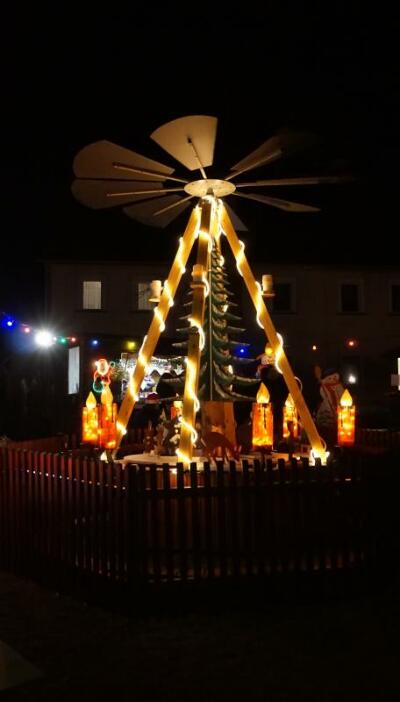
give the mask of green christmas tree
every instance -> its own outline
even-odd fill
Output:
[[[246,330],[242,327],[236,325],[241,322],[241,317],[231,311],[239,306],[233,300],[234,296],[230,289],[228,277],[218,241],[214,240],[210,260],[210,269],[208,273],[209,293],[206,299],[206,304],[204,326],[205,344],[202,352],[198,395],[201,400],[207,400],[231,402],[242,400],[252,400],[253,398],[241,392],[242,388],[250,388],[259,384],[259,380],[240,375],[236,369],[243,365],[251,363],[255,359],[239,357],[235,352],[250,345],[236,338]],[[174,387],[174,391],[182,395],[184,384],[184,376],[166,381]],[[179,318],[188,323],[192,304],[190,299],[183,305],[190,313]],[[189,328],[188,324],[184,327],[178,328],[177,332],[188,338]],[[172,345],[185,351],[189,343],[185,340]]]

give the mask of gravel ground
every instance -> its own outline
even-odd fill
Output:
[[[333,700],[394,700],[400,698],[399,652],[400,598],[394,585],[382,596],[366,596],[347,601],[312,604],[284,604],[218,612],[203,611],[179,616],[162,615],[130,619],[59,596],[29,582],[1,573],[0,578],[0,638],[42,671],[42,678],[2,692],[0,696],[1,702],[30,699],[36,701],[92,700],[173,701],[214,702],[225,700],[253,702],[287,700],[329,702]]]

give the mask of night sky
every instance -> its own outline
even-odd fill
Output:
[[[105,138],[171,165],[176,165],[148,136],[160,124],[186,114],[212,114],[219,118],[214,166],[209,175],[224,176],[233,164],[282,127],[310,130],[318,136],[318,144],[300,157],[284,160],[254,174],[263,177],[351,173],[357,178],[352,184],[274,190],[270,194],[323,207],[321,214],[295,215],[235,199],[232,204],[251,230],[245,235],[250,257],[276,261],[339,263],[394,263],[396,258],[399,147],[398,143],[399,97],[396,18],[368,14],[365,3],[339,3],[279,3],[279,12],[266,2],[263,10],[232,8],[228,11],[188,6],[184,14],[172,3],[138,10],[132,2],[130,11],[102,12],[96,5],[84,15],[72,8],[35,9],[9,18],[4,38],[6,73],[3,89],[6,147],[2,167],[4,205],[1,308],[27,315],[41,305],[43,284],[42,262],[43,258],[100,259],[170,258],[185,218],[177,220],[165,230],[147,229],[117,211],[93,212],[76,203],[70,193],[73,157],[85,144]]]

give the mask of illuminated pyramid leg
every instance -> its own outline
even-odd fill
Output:
[[[177,452],[178,459],[187,465],[192,458],[193,446],[197,439],[197,433],[195,427],[195,420],[196,414],[201,407],[197,396],[200,367],[201,353],[204,347],[204,329],[203,331],[206,298],[209,293],[208,274],[210,263],[210,255],[212,247],[212,238],[218,230],[217,201],[211,198],[202,200],[202,209],[197,257],[197,261],[193,268],[192,276],[193,280],[191,286],[193,290],[192,311],[189,320],[190,327],[189,336],[187,362],[183,400],[183,406],[180,443]]]
[[[255,280],[244,252],[244,243],[239,240],[226,209],[220,202],[220,223],[222,230],[226,237],[236,260],[237,268],[245,283],[256,310],[257,320],[260,327],[264,329],[267,338],[273,350],[278,368],[283,375],[288,389],[292,397],[311,445],[313,457],[318,458],[324,463],[327,456],[325,444],[319,435],[312,417],[286,356],[281,339],[275,328],[264,301],[260,284]]]
[[[164,284],[159,304],[154,310],[154,316],[147,334],[144,338],[138,357],[136,366],[132,375],[118,414],[116,423],[117,427],[116,447],[113,453],[114,457],[126,431],[126,427],[138,397],[141,386],[148,366],[154,352],[160,336],[165,327],[165,322],[182,276],[185,271],[185,267],[198,233],[201,209],[197,206],[192,212],[188,225],[183,236],[180,240],[180,244],[168,277]]]

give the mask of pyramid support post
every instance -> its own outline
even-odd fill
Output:
[[[256,282],[244,252],[244,244],[239,239],[223,204],[220,204],[220,224],[236,260],[238,270],[243,278],[256,310],[258,324],[264,329],[267,338],[273,350],[289,391],[293,399],[310,442],[314,459],[320,458],[322,463],[326,462],[327,453],[325,444],[320,437],[310,412],[292,370],[264,301],[260,285]]]
[[[169,310],[173,303],[176,292],[198,232],[200,217],[200,209],[194,208],[183,236],[180,240],[178,250],[163,289],[160,300],[154,311],[154,316],[139,352],[137,362],[119,411],[116,424],[117,428],[116,447],[112,454],[114,458],[126,431],[126,427],[138,397],[141,386],[148,366],[161,334],[164,329]]]
[[[192,273],[193,279],[192,283],[193,295],[191,316],[189,320],[190,325],[187,361],[183,402],[180,443],[177,452],[178,460],[188,465],[192,457],[193,449],[197,434],[195,427],[195,420],[196,414],[199,409],[199,402],[197,397],[201,354],[204,344],[204,333],[203,329],[205,308],[205,300],[207,295],[208,281],[208,272],[212,237],[215,233],[218,223],[214,204],[207,199],[203,199],[201,205],[201,219],[199,233],[197,260]]]

